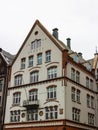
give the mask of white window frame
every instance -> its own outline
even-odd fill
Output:
[[[30,73],[30,83],[34,83],[39,81],[39,71],[34,71]]]
[[[22,58],[21,61],[21,69],[25,69],[26,58]]]
[[[11,111],[10,114],[10,122],[20,122],[20,110],[14,110],[16,111]]]
[[[55,66],[53,67],[48,68],[47,73],[48,79],[53,79],[57,77],[57,67]]]
[[[29,67],[32,67],[33,65],[34,60],[34,56],[29,56]]]
[[[47,51],[46,52],[46,62],[52,61],[51,60],[51,50]]]
[[[34,101],[38,100],[38,90],[31,90],[33,91],[29,91],[29,101]]]
[[[80,109],[74,108],[72,108],[72,120],[77,121],[75,122],[80,122]]]
[[[57,91],[56,93],[57,89],[56,91],[56,86],[51,86],[47,88],[47,99],[56,99],[57,95]]]
[[[22,85],[22,75],[18,74],[20,75],[16,75],[14,78],[14,85],[17,86]]]
[[[37,54],[37,64],[42,64],[42,53],[38,53],[40,54]]]
[[[21,93],[20,92],[16,92],[14,93],[13,94],[13,105],[20,105],[21,95]]]
[[[29,109],[31,110],[27,110],[27,121],[29,121],[36,120],[34,121],[38,120],[38,109]]]
[[[45,119],[48,120],[54,119],[58,119],[58,106],[49,106],[51,107],[46,107],[45,110]]]

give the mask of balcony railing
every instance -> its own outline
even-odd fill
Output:
[[[23,103],[23,107],[31,108],[35,108],[39,106],[39,100],[30,101],[28,100],[24,100]]]

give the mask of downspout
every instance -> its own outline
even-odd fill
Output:
[[[66,76],[66,70],[68,59],[68,50],[63,50],[62,55],[62,75],[64,78],[62,85],[64,86],[64,115],[65,113],[64,120],[65,120],[64,123],[65,127],[64,128],[66,127],[66,87],[67,83],[65,78]]]
[[[5,81],[4,86],[3,97],[2,106],[3,104],[2,111],[2,123],[1,130],[4,130],[4,124],[5,116],[6,104],[7,96],[8,82],[8,64],[6,67],[6,70],[4,78]]]

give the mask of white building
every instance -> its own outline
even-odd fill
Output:
[[[77,53],[71,50],[70,39],[67,39],[67,45],[58,39],[58,30],[56,27],[53,31],[53,35],[51,35],[41,23],[37,19],[26,38],[17,54],[12,64],[11,69],[11,75],[8,86],[8,91],[6,107],[6,112],[4,130],[32,130],[63,130],[96,130],[98,126],[97,119],[98,112],[97,109],[98,108],[97,101],[97,89],[95,77],[95,71],[98,75],[98,57],[94,66],[95,60],[94,59],[87,61],[84,60],[81,53]],[[92,72],[92,65],[94,65]]]

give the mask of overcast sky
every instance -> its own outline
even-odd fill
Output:
[[[93,58],[94,54],[96,51],[96,45],[97,47],[97,52],[98,50],[98,0],[0,0],[0,48],[2,48],[7,51],[15,55],[18,51],[23,42],[31,28],[36,20],[37,19],[43,24],[50,33],[52,33],[52,29],[56,27],[57,28],[59,29],[59,39],[66,43],[66,38],[70,37],[71,39],[71,49],[77,52],[82,52],[85,59],[88,59]]]

